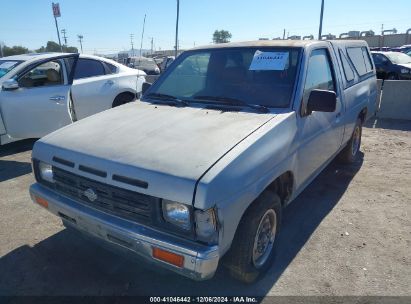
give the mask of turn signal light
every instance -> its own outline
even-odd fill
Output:
[[[35,197],[35,201],[40,205],[46,208],[48,208],[48,201],[40,197],[36,196]]]
[[[173,253],[159,248],[153,247],[152,252],[153,257],[155,258],[176,266],[182,268],[184,264],[184,256]]]

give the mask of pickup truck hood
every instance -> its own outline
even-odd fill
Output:
[[[197,180],[225,154],[242,140],[276,115],[271,113],[266,114],[250,112],[226,112],[194,107],[179,108],[166,105],[155,105],[144,102],[135,102],[103,112],[61,129],[45,137],[37,142],[33,151],[33,157],[50,162],[60,167],[81,175],[150,195],[192,204],[194,188]],[[114,173],[149,183],[147,189],[139,188],[125,184],[119,184],[110,178]],[[79,164],[108,173],[106,178],[95,176],[78,170]],[[53,157],[58,157],[76,164],[74,168],[66,168],[52,161]]]

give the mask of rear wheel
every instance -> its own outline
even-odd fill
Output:
[[[135,99],[135,95],[131,93],[127,92],[128,93],[122,93],[117,96],[114,100],[112,106],[113,108],[130,102],[134,100]]]
[[[235,236],[230,250],[224,258],[225,263],[233,277],[246,283],[253,283],[258,277],[269,269],[275,257],[275,241],[281,221],[281,201],[278,195],[270,191],[265,191],[248,209],[241,220]]]
[[[342,163],[346,163],[349,164],[355,162],[358,156],[361,144],[362,132],[362,121],[359,117],[354,128],[353,133],[345,148],[341,151],[339,155],[339,159]]]

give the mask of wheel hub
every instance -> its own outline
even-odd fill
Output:
[[[254,242],[253,253],[253,263],[256,268],[262,267],[270,256],[273,246],[275,237],[277,222],[276,214],[274,210],[269,209],[263,216],[260,221],[255,238]]]

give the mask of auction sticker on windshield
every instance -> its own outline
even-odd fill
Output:
[[[250,65],[249,70],[284,70],[288,61],[289,52],[264,52],[257,50],[254,55],[252,61]]]

